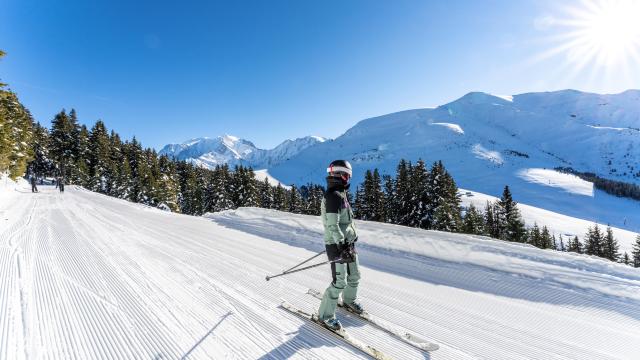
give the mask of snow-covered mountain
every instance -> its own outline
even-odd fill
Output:
[[[301,151],[311,146],[326,141],[323,137],[311,136],[285,141],[273,149],[267,150],[257,148],[252,142],[229,135],[226,135],[214,138],[198,138],[189,140],[181,144],[168,144],[160,150],[159,155],[166,155],[181,160],[186,160],[205,167],[212,168],[218,165],[227,164],[231,166],[238,165],[245,165],[257,168],[266,168],[277,165],[296,155]]]
[[[384,173],[393,174],[400,158],[414,161],[421,158],[428,162],[442,160],[461,187],[492,195],[499,195],[506,184],[511,186],[517,200],[539,207],[600,223],[609,223],[635,231],[640,230],[640,202],[615,197],[593,189],[592,184],[583,182],[574,177],[549,170],[561,166],[595,173],[606,178],[640,183],[640,91],[632,90],[613,95],[601,95],[568,90],[546,93],[533,93],[511,96],[496,96],[480,92],[470,93],[455,101],[432,109],[410,110],[363,120],[334,140],[318,144],[303,151],[291,159],[269,169],[269,174],[286,183],[322,182],[325,175],[326,164],[334,158],[347,158],[355,167],[354,183],[359,183],[365,170],[377,167]]]
[[[630,90],[619,94],[603,95],[566,90],[553,92],[532,93],[510,96],[498,96],[480,92],[470,93],[455,101],[435,108],[410,110],[363,120],[334,140],[305,138],[285,143],[270,151],[256,149],[250,142],[229,137],[207,140],[217,144],[231,144],[223,146],[202,146],[207,141],[195,140],[179,145],[169,145],[162,151],[178,153],[178,158],[189,158],[208,166],[227,161],[232,164],[243,161],[257,168],[267,168],[269,174],[285,184],[323,183],[327,164],[333,159],[342,158],[350,160],[354,166],[354,183],[359,184],[366,170],[378,167],[383,174],[394,174],[396,165],[401,158],[414,161],[421,158],[428,163],[441,159],[461,187],[498,197],[506,184],[512,188],[516,200],[537,207],[603,224],[609,224],[634,231],[640,231],[640,202],[612,196],[593,188],[593,184],[552,170],[557,167],[571,167],[578,171],[592,172],[606,178],[640,184],[640,90]]]

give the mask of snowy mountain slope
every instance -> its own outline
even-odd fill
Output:
[[[400,158],[414,161],[422,157],[428,164],[441,159],[461,187],[496,196],[500,195],[504,185],[510,185],[517,201],[575,217],[612,225],[634,231],[640,231],[640,202],[615,197],[600,191],[574,193],[556,184],[555,179],[561,176],[546,170],[561,166],[592,172],[608,178],[640,183],[640,91],[629,91],[614,95],[598,95],[569,90],[549,93],[535,93],[503,97],[482,93],[471,93],[453,102],[434,109],[410,110],[363,120],[334,140],[318,144],[303,151],[291,159],[269,169],[271,175],[286,183],[323,182],[326,164],[337,157],[351,160],[355,168],[354,183],[360,183],[365,170],[377,167],[384,173],[393,174]]]
[[[152,358],[177,359],[237,358],[242,359],[365,359],[363,355],[323,331],[277,307],[282,297],[308,310],[317,307],[317,301],[303,293],[310,287],[322,289],[328,284],[328,266],[265,282],[263,276],[281,271],[323,249],[319,218],[258,209],[243,209],[216,214],[211,220],[174,214],[70,187],[64,195],[44,185],[38,195],[21,190],[10,195],[14,201],[0,203],[6,214],[0,234],[0,359],[52,358],[109,359]],[[373,344],[396,359],[635,359],[640,349],[640,271],[585,256],[546,251],[477,237],[420,230],[376,223],[358,222],[360,233],[359,251],[362,267],[361,300],[371,312],[440,344],[440,350],[425,355],[352,317],[342,316],[351,334]]]
[[[325,141],[325,139],[317,136],[309,136],[292,140],[287,140],[271,150],[259,149],[249,141],[228,135],[214,138],[200,138],[189,140],[181,144],[168,144],[160,150],[159,155],[167,155],[182,160],[187,160],[204,167],[213,168],[217,165],[227,164],[231,166],[240,165],[251,166],[255,168],[268,168],[287,160],[306,148]]]

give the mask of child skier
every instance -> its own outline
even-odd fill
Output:
[[[323,322],[325,326],[333,330],[341,329],[341,323],[335,318],[336,307],[341,293],[344,305],[349,310],[359,314],[363,313],[363,308],[356,300],[360,274],[358,266],[358,259],[355,249],[355,243],[357,239],[357,233],[353,221],[353,213],[347,197],[347,192],[352,174],[352,168],[349,162],[345,160],[334,160],[327,169],[327,189],[322,200],[321,215],[324,227],[324,237],[326,250],[329,260],[340,260],[331,264],[332,276],[333,280],[324,293],[318,313],[319,320]]]

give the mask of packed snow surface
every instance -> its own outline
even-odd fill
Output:
[[[328,265],[265,282],[266,274],[275,274],[323,250],[322,229],[319,218],[252,208],[224,212],[201,218],[174,214],[108,197],[70,186],[64,195],[45,185],[37,195],[21,187],[2,190],[0,247],[0,359],[287,359],[363,359],[367,358],[318,327],[279,308],[281,298],[307,310],[315,309],[319,302],[305,293],[308,288],[324,289],[331,281]],[[349,333],[398,359],[637,359],[640,347],[640,271],[587,256],[559,253],[477,237],[415,229],[377,223],[357,222],[359,233],[358,247],[362,273],[360,300],[373,314],[441,345],[439,351],[423,353],[353,317],[338,313]]]

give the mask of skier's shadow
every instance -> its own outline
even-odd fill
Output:
[[[323,347],[340,347],[357,355],[364,357],[368,357],[368,355],[348,345],[342,340],[332,335],[326,330],[320,328],[317,324],[305,319],[304,322],[296,332],[284,334],[288,336],[294,335],[284,342],[259,358],[257,360],[273,360],[288,359],[292,357],[302,350],[306,350]],[[341,319],[346,328],[361,327],[366,325],[366,322],[358,319],[352,316],[346,316],[343,311]],[[429,353],[422,351],[424,358],[428,360],[431,358]]]

